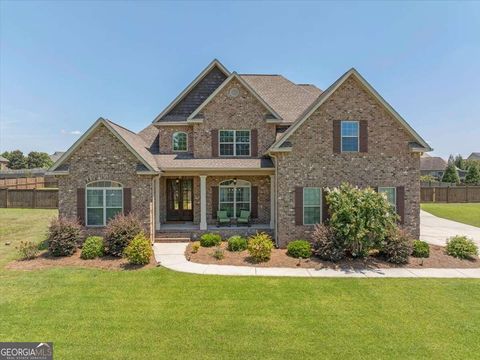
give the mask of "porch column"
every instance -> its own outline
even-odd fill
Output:
[[[161,225],[160,222],[160,174],[159,176],[155,178],[154,186],[155,190],[155,218],[154,220],[156,224],[156,230],[159,230]]]
[[[207,230],[207,224],[206,205],[206,175],[200,175],[200,230]]]
[[[270,191],[270,229],[274,229],[275,227],[275,212],[276,214],[275,207],[275,200],[276,196],[275,191],[275,175],[270,175],[270,180],[271,184]]]

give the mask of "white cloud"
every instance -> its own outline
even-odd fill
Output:
[[[77,130],[69,131],[62,129],[61,132],[64,135],[80,135],[81,133],[81,131]]]

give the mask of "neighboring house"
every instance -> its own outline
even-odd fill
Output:
[[[77,217],[91,234],[102,228],[115,213],[134,211],[143,221],[151,236],[178,237],[180,233],[195,236],[204,231],[221,231],[225,234],[268,231],[274,234],[277,244],[282,247],[294,239],[307,238],[315,223],[320,223],[328,217],[324,196],[326,187],[334,187],[346,182],[362,187],[371,186],[385,193],[398,212],[404,225],[415,237],[419,237],[420,155],[432,149],[354,68],[349,70],[324,91],[310,84],[296,84],[280,75],[239,74],[228,71],[219,61],[215,60],[142,131],[136,133],[100,117],[49,170],[59,178],[59,211],[62,216]],[[233,227],[226,229],[216,227],[218,210],[225,210],[232,219],[237,218],[242,210],[251,212],[252,228]]]
[[[53,154],[49,155],[50,159],[55,163],[64,153],[65,152],[59,151],[55,151]]]
[[[8,168],[8,166],[9,160],[2,156],[0,156],[0,170],[4,170]]]
[[[472,152],[467,159],[468,160],[475,160],[480,161],[480,152]]]
[[[429,175],[435,178],[436,180],[441,181],[448,164],[447,161],[440,157],[435,157],[424,154],[420,159],[420,172],[422,176]],[[465,177],[467,171],[460,169],[456,167],[459,177],[462,181]]]

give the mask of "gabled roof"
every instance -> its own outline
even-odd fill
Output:
[[[470,160],[480,160],[480,152],[472,152],[467,159]]]
[[[366,90],[372,94],[384,107],[407,131],[425,151],[431,151],[432,149],[420,136],[380,95],[358,72],[356,69],[352,68],[344,74],[322,93],[318,97],[313,103],[284,134],[283,136],[270,147],[268,151],[282,151],[282,146],[293,133],[335,92],[346,80],[352,76],[359,80]]]
[[[205,101],[188,117],[187,121],[195,121],[196,117],[200,114],[201,110],[226,86],[234,79],[235,79],[251,93],[269,112],[273,115],[276,120],[282,120],[282,117],[261,97],[259,95],[244,79],[235,72],[233,72]]]
[[[309,84],[295,84],[281,75],[267,75],[245,74],[238,75],[247,82],[265,102],[269,104],[282,118],[285,123],[292,123],[315,101],[322,91],[313,85]]]
[[[178,95],[154,120],[153,123],[158,123],[168,121],[168,122],[177,121],[185,121],[189,114],[203,102],[221,83],[224,79],[230,75],[230,73],[216,58]],[[207,76],[214,71],[218,71],[224,77],[216,77],[211,85],[195,94],[189,99],[190,103],[188,109],[184,109],[181,114],[171,114],[169,117],[169,113],[187,97]]]
[[[9,160],[2,156],[0,156],[0,162],[3,163],[8,163],[9,161]]]
[[[443,171],[447,168],[447,163],[443,158],[439,157],[423,157],[423,155],[420,159],[420,170],[425,171]]]
[[[50,173],[55,173],[55,170],[62,171],[60,167],[80,145],[82,145],[88,138],[99,126],[103,125],[131,151],[133,155],[135,155],[142,165],[150,172],[157,172],[158,170],[154,157],[147,149],[148,146],[140,136],[121,126],[113,122],[100,117],[61,157],[57,160],[49,170]]]

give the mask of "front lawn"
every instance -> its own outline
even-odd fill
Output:
[[[463,223],[475,226],[480,227],[480,203],[422,203],[421,206],[422,210],[426,211],[436,216]]]
[[[55,359],[133,359],[156,358],[174,359],[297,358],[380,358],[385,359],[430,358],[477,358],[480,348],[480,281],[474,279],[342,279],[227,277],[183,274],[159,268],[130,271],[112,271],[91,269],[60,268],[35,271],[15,271],[2,269],[8,258],[14,256],[13,248],[0,252],[0,340],[5,341],[54,341]],[[0,212],[1,246],[9,239],[32,236],[30,228],[34,226],[43,229],[51,213],[39,210],[15,220],[16,224],[5,226],[7,218],[15,217],[14,210],[4,210]],[[22,210],[16,215],[26,215]]]

